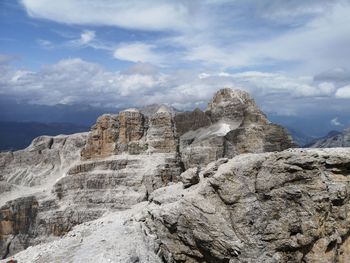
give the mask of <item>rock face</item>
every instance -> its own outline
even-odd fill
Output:
[[[240,262],[288,263],[299,262],[344,263],[349,262],[350,252],[349,240],[350,224],[349,210],[350,206],[349,186],[350,166],[350,149],[294,149],[276,153],[246,154],[237,156],[229,160],[223,159],[210,164],[199,172],[200,182],[184,189],[182,182],[157,189],[151,194],[148,202],[142,202],[131,209],[109,214],[97,220],[80,225],[59,240],[33,247],[19,253],[13,257],[21,262],[64,262],[72,260],[76,262],[107,262],[111,261],[132,262],[185,262],[189,263]]]
[[[38,203],[35,197],[31,196],[28,197],[20,198],[8,202],[5,206],[1,207],[0,212],[0,252],[1,250],[0,257],[5,258],[9,255],[20,251],[26,248],[26,244],[29,238],[33,237],[33,229],[38,211]]]
[[[294,146],[291,138],[286,131],[280,126],[269,122],[264,114],[262,113],[248,93],[239,90],[223,89],[216,93],[213,99],[209,104],[205,113],[197,109],[192,113],[180,114],[175,117],[176,125],[182,134],[180,138],[180,151],[185,168],[201,165],[205,165],[220,158],[227,157],[232,157],[239,154],[253,152],[257,153],[264,152],[280,151]],[[190,122],[192,116],[196,118]]]
[[[348,262],[350,253],[349,242],[350,219],[349,214],[350,203],[349,199],[350,151],[343,149],[333,150],[291,150],[278,153],[252,154],[237,156],[219,167],[216,173],[207,179],[202,179],[200,183],[184,190],[180,185],[176,189],[169,187],[164,190],[160,189],[153,193],[153,201],[146,209],[145,217],[140,220],[147,225],[150,232],[149,236],[155,237],[159,246],[158,254],[167,262],[325,262]]]
[[[256,192],[245,194],[257,178],[244,177],[237,179],[229,176],[231,170],[222,178],[223,184],[215,187],[214,179],[222,167],[232,162],[228,159],[240,154],[250,152],[280,151],[291,146],[291,140],[282,128],[269,122],[247,93],[224,88],[217,93],[205,112],[199,111],[175,114],[169,107],[161,106],[154,112],[149,110],[147,115],[135,109],[129,109],[116,114],[105,114],[99,118],[88,134],[50,137],[44,136],[34,140],[31,146],[24,150],[0,154],[0,251],[5,251],[2,256],[10,256],[26,247],[44,243],[69,234],[74,226],[99,218],[107,212],[118,213],[131,222],[116,227],[121,234],[129,230],[141,240],[150,242],[153,253],[147,252],[130,251],[127,243],[121,255],[136,255],[130,262],[157,262],[154,257],[164,262],[225,262],[228,257],[244,251],[237,239],[239,235],[229,224],[229,210],[235,209],[224,202],[225,198],[234,198],[239,195],[247,203]],[[208,219],[206,213],[188,211],[195,204],[212,216]],[[62,262],[48,255],[35,262]],[[130,213],[138,204],[142,204],[142,213]],[[228,186],[228,193],[223,197],[217,194]],[[264,160],[271,155],[265,154],[252,159]],[[244,191],[231,185],[240,182]],[[244,161],[249,167],[258,165],[253,162]],[[246,219],[238,217],[238,226]],[[218,205],[219,212],[209,206]],[[241,168],[232,165],[233,172]],[[245,256],[256,251],[247,250]],[[246,170],[247,176],[255,172]],[[150,246],[138,243],[143,248]],[[220,199],[224,204],[216,203]],[[101,261],[95,258],[92,262]]]
[[[0,153],[0,179],[9,183],[17,185],[30,186],[34,186],[47,183],[47,181],[54,180],[61,176],[72,164],[80,159],[79,151],[85,144],[87,133],[81,133],[72,135],[42,136],[34,139],[30,146],[25,149],[14,152],[10,152]]]
[[[310,145],[307,145],[307,147],[312,148],[325,148],[344,147],[350,147],[350,128],[346,129],[341,133],[330,136],[327,136],[324,138],[318,140]]]
[[[118,130],[119,126],[118,120],[116,115],[108,114],[104,114],[98,118],[96,123],[91,129],[91,131],[87,140],[86,146],[82,149],[81,154],[82,159],[86,160],[99,157],[107,157],[111,155],[116,152],[116,143],[118,136]]]
[[[155,152],[168,153],[177,151],[177,139],[176,135],[172,115],[166,108],[162,107],[150,118],[150,124],[149,129],[147,135],[147,139],[149,150],[151,153]]]

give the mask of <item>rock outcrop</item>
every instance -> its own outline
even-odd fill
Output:
[[[199,165],[205,165],[220,158],[226,157],[230,158],[238,154],[254,152],[253,153],[280,151],[294,146],[291,138],[288,134],[285,129],[278,125],[270,123],[264,114],[262,113],[248,93],[240,90],[222,89],[217,92],[211,102],[209,102],[208,107],[205,113],[197,109],[192,113],[181,113],[175,117],[176,125],[182,134],[180,138],[180,151],[185,168],[193,167]],[[190,120],[192,116],[199,118]]]
[[[26,149],[13,152],[8,152],[0,153],[0,180],[16,185],[29,186],[35,186],[45,184],[50,181],[53,181],[62,175],[75,162],[80,161],[80,151],[85,144],[88,133],[81,133],[72,135],[44,136],[36,138]]]
[[[88,137],[86,145],[81,152],[81,156],[82,160],[86,160],[94,158],[102,157],[107,157],[115,153],[117,145],[116,142],[118,138],[118,131],[119,125],[118,120],[116,115],[108,114],[104,114],[98,118],[96,124],[92,127]]]
[[[230,194],[232,199],[239,195],[246,202],[256,193],[244,191],[231,185],[239,181],[244,189],[251,189],[254,178],[221,178],[223,184],[215,187],[214,179],[220,171],[221,167],[233,162],[228,159],[240,154],[252,152],[280,151],[292,146],[290,138],[281,127],[270,123],[255,104],[253,99],[246,92],[223,89],[218,92],[209,104],[207,111],[203,112],[198,109],[191,113],[175,113],[167,107],[162,106],[148,116],[135,109],[129,109],[116,114],[106,114],[100,117],[89,133],[66,136],[49,137],[45,136],[34,140],[31,146],[24,150],[0,154],[0,192],[5,194],[0,195],[0,251],[6,251],[1,256],[10,256],[24,248],[47,242],[69,234],[75,226],[99,218],[107,212],[118,213],[132,222],[115,228],[122,232],[126,227],[141,240],[146,240],[152,244],[153,254],[144,251],[142,256],[125,248],[122,253],[135,254],[136,259],[156,258],[165,262],[214,262],[221,259],[224,263],[228,257],[243,251],[230,225],[227,210],[233,209],[224,199]],[[210,212],[212,218],[206,219],[207,215],[188,210],[194,200],[204,212],[213,202],[221,212]],[[54,261],[50,254],[39,258],[37,262]],[[143,213],[129,213],[141,203]],[[267,154],[251,158],[263,161],[271,155]],[[228,192],[223,198],[217,193],[226,187]],[[249,167],[258,165],[253,162],[244,161]],[[218,221],[211,226],[206,226],[211,220]],[[210,231],[223,225],[223,230],[217,229],[215,233]],[[240,221],[236,224],[244,222],[244,217],[237,217]],[[207,231],[208,240],[204,241],[206,235],[200,231]],[[203,203],[203,198],[208,198],[208,205]],[[197,243],[197,234],[202,236],[198,240],[204,244]],[[240,167],[230,166],[234,172]],[[211,241],[213,248],[206,247]],[[143,235],[148,232],[153,238]],[[246,255],[254,252],[247,250]],[[200,217],[190,222],[196,216]],[[222,234],[227,230],[227,235]],[[185,229],[187,223],[189,228]]]
[[[237,262],[291,263],[296,262],[315,263],[348,263],[350,254],[349,238],[350,226],[350,191],[348,181],[350,174],[350,149],[293,149],[277,153],[243,154],[229,160],[225,159],[210,164],[199,173],[200,181],[186,188],[181,182],[157,189],[149,196],[149,202],[142,202],[131,209],[109,214],[95,221],[82,224],[59,240],[33,247],[19,253],[13,257],[21,262],[64,262],[74,259],[74,262],[118,261],[125,262],[186,262],[190,263],[203,262],[211,263],[218,262]]]
[[[147,226],[151,236],[155,237],[159,245],[158,254],[168,262],[325,262],[347,262],[350,254],[349,243],[350,222],[349,215],[350,201],[349,197],[350,151],[345,149],[323,150],[301,150],[297,149],[277,153],[249,154],[237,156],[219,167],[216,173],[198,184],[183,190],[181,186],[157,190],[152,194],[153,202],[146,209],[145,217],[141,219]]]

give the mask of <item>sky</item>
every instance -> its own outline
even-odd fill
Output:
[[[250,92],[264,112],[281,116],[320,115],[327,113],[329,124],[338,129],[344,129],[350,122],[343,117],[350,113],[350,0],[182,0],[174,1],[166,0],[130,1],[106,0],[62,0],[58,1],[42,0],[0,0],[0,96],[25,103],[49,105],[62,104],[85,104],[120,108],[132,106],[141,106],[154,103],[165,103],[183,110],[199,107],[204,109],[208,101],[218,89],[225,87],[239,88]]]

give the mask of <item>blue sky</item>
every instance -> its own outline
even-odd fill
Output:
[[[346,124],[337,116],[350,111],[350,15],[350,0],[327,0],[198,0],[162,1],[62,0],[58,1],[40,0],[0,0],[0,95],[14,98],[19,101],[37,104],[68,104],[83,103],[93,105],[123,107],[163,102],[182,109],[190,109],[197,106],[203,107],[215,91],[222,87],[234,87],[247,90],[253,95],[265,112],[281,115],[320,114],[325,111],[335,113],[329,121],[340,128]]]

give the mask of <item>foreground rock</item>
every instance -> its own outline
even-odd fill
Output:
[[[138,222],[159,237],[152,241],[156,244],[165,239],[161,236],[167,232],[159,233],[154,232],[153,227],[158,228],[156,219],[167,225],[167,219],[158,217],[168,212],[167,207],[159,216],[153,208],[163,204],[176,202],[172,215],[186,208],[181,202],[191,193],[197,197],[196,188],[206,191],[205,182],[210,182],[221,166],[234,156],[249,152],[279,151],[292,146],[291,141],[284,129],[269,122],[248,94],[240,90],[223,89],[218,92],[210,103],[206,112],[196,110],[191,113],[175,114],[171,108],[164,106],[148,108],[146,115],[136,109],[128,109],[117,114],[106,114],[100,117],[89,133],[68,136],[42,137],[35,140],[29,148],[17,152],[0,154],[0,252],[2,257],[8,257],[21,250],[66,235],[76,225],[99,218],[107,212],[118,212],[125,211],[144,201],[153,201],[144,211],[148,211],[148,215],[154,214],[150,223],[148,217],[140,216],[143,221]],[[167,263],[173,259],[180,260],[199,260],[204,257],[206,261],[220,259],[226,260],[226,256],[214,256],[198,248],[193,248],[194,254],[181,250],[177,250],[170,244],[156,248],[156,254],[166,258]],[[236,254],[239,247],[231,236],[229,244],[233,246]],[[228,195],[234,196],[246,193],[234,191]],[[199,194],[198,205],[205,208]],[[222,217],[218,222],[226,224]],[[231,179],[224,186],[232,184]],[[181,248],[189,244],[179,244]],[[169,192],[166,196],[160,193]],[[197,244],[191,242],[190,247]]]
[[[156,190],[151,194],[149,203],[145,202],[137,205],[131,210],[109,215],[93,222],[81,225],[58,241],[25,250],[14,257],[22,262],[60,262],[74,259],[74,262],[114,261],[133,262],[293,262],[338,262],[342,263],[349,262],[350,254],[349,244],[350,220],[349,214],[350,202],[349,178],[350,174],[350,149],[335,148],[320,150],[289,150],[278,153],[246,154],[238,156],[219,166],[214,174],[204,177],[215,165],[210,165],[200,173],[200,182],[184,190],[182,183],[175,184]]]

